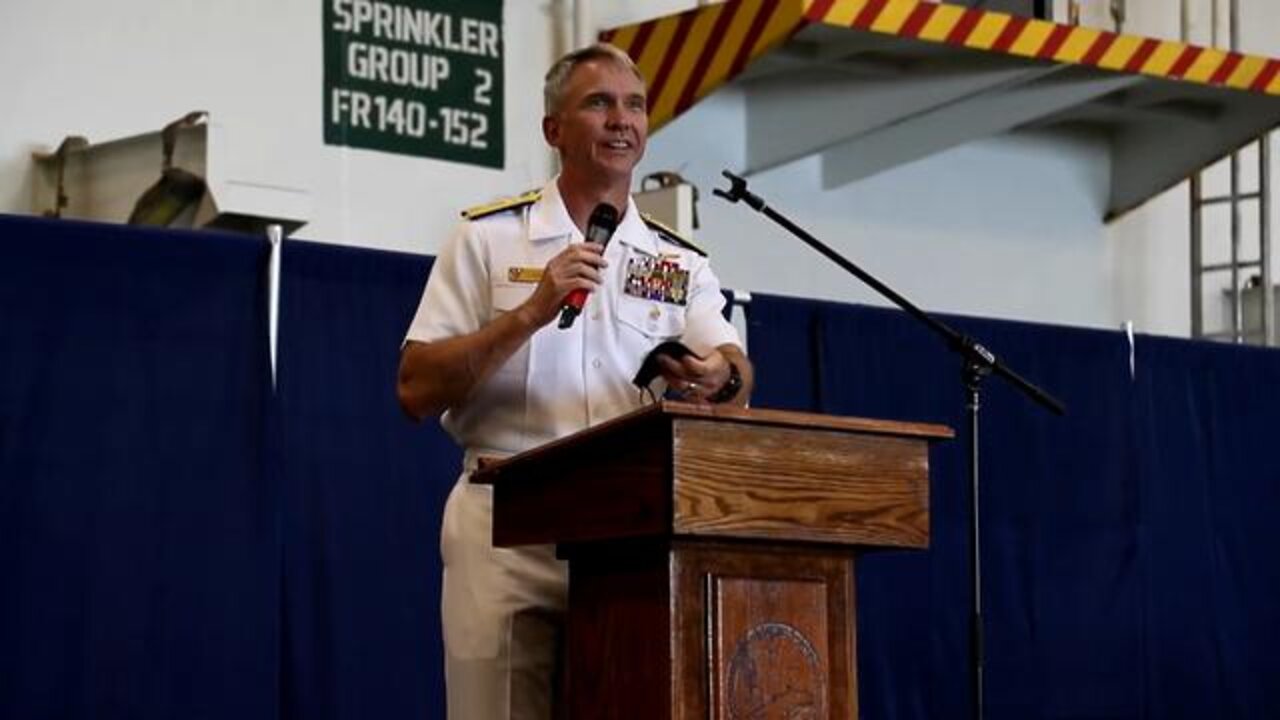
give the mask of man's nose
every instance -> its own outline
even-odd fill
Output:
[[[606,116],[606,126],[610,129],[625,129],[631,125],[631,119],[628,112],[620,106],[614,105],[608,112]]]

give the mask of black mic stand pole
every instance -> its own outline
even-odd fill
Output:
[[[984,661],[980,550],[980,518],[979,413],[981,406],[981,381],[993,373],[1005,379],[1036,402],[1061,416],[1066,411],[1060,402],[1007,367],[990,351],[971,337],[961,334],[919,308],[882,282],[859,267],[771,208],[759,197],[748,191],[746,180],[726,170],[722,174],[732,182],[728,190],[714,189],[714,194],[734,203],[742,201],[778,224],[888,299],[943,338],[949,349],[960,355],[963,365],[962,373],[969,424],[970,523],[969,534],[972,609],[970,627],[970,682],[973,719],[984,719],[983,677]]]

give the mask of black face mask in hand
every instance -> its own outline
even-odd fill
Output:
[[[632,380],[633,384],[642,390],[648,390],[651,383],[660,375],[661,371],[657,358],[661,355],[665,355],[673,360],[678,361],[682,358],[689,355],[697,356],[692,350],[679,341],[671,340],[662,343],[655,347],[646,357],[636,375]]]

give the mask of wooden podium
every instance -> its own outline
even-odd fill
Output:
[[[857,718],[853,556],[860,550],[875,547],[921,548],[928,546],[928,443],[953,436],[944,426],[663,402],[486,467],[472,481],[494,485],[494,544],[501,546],[555,543],[569,563],[570,579],[565,654],[564,699],[571,719]]]

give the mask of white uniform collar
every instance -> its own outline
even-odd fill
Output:
[[[574,235],[576,228],[559,192],[557,184],[558,177],[548,182],[542,189],[539,198],[532,206],[529,212],[529,239],[535,242],[561,238]]]
[[[529,239],[534,242],[563,238],[567,236],[581,236],[566,208],[557,185],[558,175],[543,187],[538,201],[532,205],[529,215]],[[652,255],[658,255],[657,238],[644,222],[634,200],[628,195],[628,207],[613,237],[619,241]]]
[[[647,254],[656,256],[659,252],[656,235],[650,229],[644,221],[634,200],[629,195],[627,211],[615,232],[614,238],[621,242]]]

